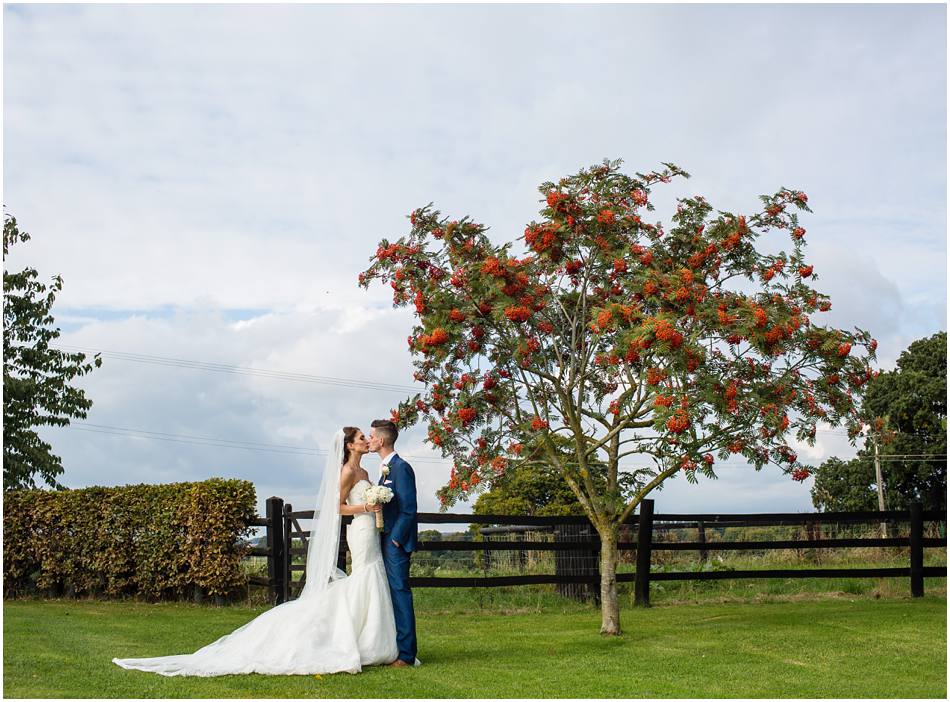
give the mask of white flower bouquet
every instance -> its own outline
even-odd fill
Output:
[[[382,504],[390,502],[394,495],[393,491],[388,487],[380,485],[376,485],[366,489],[364,493],[364,499],[368,505]],[[382,530],[384,525],[383,516],[381,511],[375,513],[376,515],[376,526],[378,530]]]

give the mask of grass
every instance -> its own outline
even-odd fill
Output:
[[[809,600],[707,601],[700,604],[659,605],[648,609],[622,609],[623,637],[605,639],[598,634],[600,616],[597,607],[568,601],[541,587],[498,590],[416,590],[420,656],[425,664],[417,669],[368,668],[360,675],[270,677],[253,675],[212,678],[170,678],[117,668],[110,658],[160,655],[190,651],[239,626],[260,612],[260,608],[65,600],[4,602],[4,696],[13,697],[207,698],[212,697],[372,698],[669,697],[946,697],[946,598],[938,594],[915,600],[903,595],[876,598],[871,594],[815,594]]]

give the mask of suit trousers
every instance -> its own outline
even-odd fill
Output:
[[[382,534],[382,553],[389,584],[397,634],[398,658],[411,665],[415,663],[417,651],[415,620],[412,593],[409,586],[410,560],[411,555],[400,546],[395,545],[388,534]]]

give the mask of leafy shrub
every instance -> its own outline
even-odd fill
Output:
[[[247,581],[241,565],[247,547],[241,539],[250,533],[246,523],[254,516],[256,497],[254,486],[249,481],[214,479],[201,482],[90,488],[61,491],[33,490],[12,491],[4,493],[3,546],[4,587],[6,596],[42,593],[123,597],[136,595],[156,599],[177,599],[191,596],[197,590],[212,595],[226,595]]]

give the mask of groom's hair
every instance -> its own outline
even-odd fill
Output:
[[[371,422],[371,427],[376,430],[376,435],[382,439],[384,445],[388,447],[393,447],[398,437],[399,432],[395,423],[390,420],[384,419],[378,419]]]

